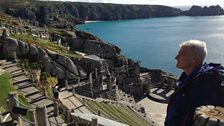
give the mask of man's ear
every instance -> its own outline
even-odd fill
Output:
[[[192,58],[194,62],[198,62],[199,58],[200,59],[199,55],[193,55]]]

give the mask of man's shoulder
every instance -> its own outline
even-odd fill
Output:
[[[196,76],[196,78],[207,79],[217,79],[221,78],[220,79],[224,77],[224,67],[220,64],[214,63],[210,63],[208,64],[207,63],[203,64],[203,65]]]
[[[214,72],[211,72],[207,73],[203,73],[195,77],[196,80],[200,81],[204,81],[208,82],[213,81],[221,81],[221,77],[218,73]]]

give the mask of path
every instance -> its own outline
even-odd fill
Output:
[[[17,66],[17,63],[12,63],[14,62],[4,60],[0,60],[0,67],[12,76],[13,85],[15,89],[23,94],[27,100],[31,105],[31,107],[35,108],[35,107],[40,105],[45,106],[46,106],[48,119],[49,120],[48,125],[55,126],[59,123],[63,123],[64,122],[63,120],[59,115],[58,117],[54,117],[54,105],[53,107],[54,102],[53,101],[48,99],[47,97],[40,93],[40,92],[35,86],[36,84],[31,82],[30,78],[25,73],[21,68]],[[28,125],[25,121],[24,124],[24,125]]]

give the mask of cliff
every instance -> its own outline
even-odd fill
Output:
[[[0,12],[0,48],[1,52],[0,55],[0,59],[6,59],[13,60],[17,61],[17,58],[22,59],[28,59],[33,62],[40,61],[44,67],[44,71],[55,77],[59,79],[74,79],[78,77],[85,77],[96,68],[100,69],[101,68],[112,67],[118,64],[117,62],[122,65],[124,63],[119,61],[123,58],[116,59],[121,56],[120,55],[121,50],[117,46],[103,41],[96,36],[86,32],[75,30],[66,30],[58,29],[43,27],[39,27],[36,23],[36,21],[26,20],[14,18],[4,14]]]
[[[218,4],[217,6],[213,6],[207,7],[208,6],[203,7],[199,6],[192,6],[189,10],[184,12],[184,15],[191,16],[209,16],[220,15],[224,15],[224,11]]]
[[[86,20],[112,20],[133,19],[142,18],[161,17],[174,16],[178,16],[183,12],[179,9],[166,6],[152,5],[132,5],[116,4],[94,3],[67,2],[51,2],[45,1],[43,2],[31,0],[23,0],[23,2],[15,2],[19,0],[12,0],[6,1],[0,0],[0,7],[6,13],[15,17],[19,17],[25,19],[36,20],[43,24],[54,26],[58,28],[73,27],[73,23],[82,23]]]

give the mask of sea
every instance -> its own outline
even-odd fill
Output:
[[[139,61],[141,66],[146,67],[153,69],[161,69],[174,75],[178,77],[182,71],[175,67],[176,63],[175,57],[179,49],[179,44],[186,40],[195,39],[200,40],[206,42],[208,50],[208,55],[205,61],[209,63],[212,62],[220,63],[224,64],[224,16],[178,16],[176,17],[166,17],[143,19],[130,20],[108,21],[103,21],[93,22],[75,26],[80,30],[86,31],[96,35],[105,41],[116,45],[122,50],[122,54],[127,57]]]

